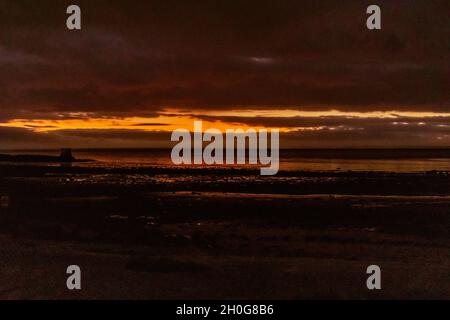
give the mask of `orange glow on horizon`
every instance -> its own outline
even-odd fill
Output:
[[[84,129],[99,130],[132,130],[155,131],[172,131],[178,129],[187,129],[193,132],[193,125],[195,120],[201,120],[188,117],[170,117],[162,116],[155,118],[149,118],[133,117],[120,119],[112,118],[66,119],[68,120],[39,120],[17,119],[4,123],[0,123],[0,126],[23,128],[27,128],[36,132],[48,132],[60,130],[80,130]],[[226,129],[241,128],[245,130],[250,128],[250,126],[217,121],[208,121],[202,120],[203,127],[204,131],[211,128],[219,129],[224,132]],[[262,126],[251,126],[254,129],[272,129]],[[287,128],[278,128],[281,132],[290,130]]]
[[[286,109],[284,110],[236,110],[214,111],[201,111],[201,113],[187,112],[183,110],[168,109],[157,117],[129,117],[121,118],[113,117],[109,118],[105,117],[97,118],[79,114],[79,119],[15,119],[0,124],[0,126],[9,127],[26,128],[38,132],[48,132],[60,130],[79,130],[83,129],[100,130],[132,130],[155,131],[171,131],[182,128],[193,131],[193,121],[200,120],[202,116],[223,117],[235,117],[239,118],[252,117],[276,117],[280,118],[297,117],[329,117],[358,118],[382,118],[395,119],[401,117],[407,117],[421,119],[433,117],[450,117],[450,113],[417,112],[407,111],[384,111],[362,112],[347,112],[335,110],[323,111],[303,111]],[[224,132],[226,129],[241,128],[245,130],[250,128],[257,129],[275,129],[275,128],[260,126],[250,126],[245,124],[222,121],[209,121],[203,120],[203,131],[212,128],[218,129]],[[281,127],[279,132],[285,132],[302,130],[306,131],[318,129],[315,127],[310,127],[306,128],[298,127]]]

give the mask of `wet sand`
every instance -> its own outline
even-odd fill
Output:
[[[127,169],[29,166],[0,166],[0,194],[9,198],[0,211],[0,297],[9,299],[72,298],[106,299],[301,299],[323,298],[327,299],[450,298],[450,210],[449,199],[450,181],[448,172],[403,173],[373,172],[291,172],[265,179],[250,170],[193,170],[134,168]],[[77,263],[82,269],[82,291],[66,290],[66,266]],[[366,267],[377,263],[382,269],[382,291],[369,291],[366,287]]]

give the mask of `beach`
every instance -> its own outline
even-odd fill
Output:
[[[381,299],[402,298],[421,299],[450,298],[448,283],[450,276],[450,187],[449,172],[436,170],[415,172],[283,170],[275,177],[262,177],[253,168],[184,168],[165,166],[105,166],[98,163],[93,165],[0,164],[0,193],[4,198],[0,212],[1,297],[7,299],[312,299]],[[82,268],[82,291],[71,291],[66,288],[66,267],[73,264]],[[366,267],[376,264],[382,269],[382,290],[368,290],[366,286]]]

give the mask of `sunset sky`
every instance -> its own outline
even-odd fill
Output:
[[[192,129],[194,120],[204,120],[204,128],[280,128],[282,147],[420,147],[450,146],[450,30],[448,1],[397,0],[393,1],[288,1],[240,0],[190,1],[186,0],[132,1],[46,1],[0,0],[0,149],[79,147],[170,147],[170,132],[178,128]],[[382,8],[382,30],[371,31],[366,28],[366,7],[376,3]],[[78,4],[82,11],[82,31],[66,30],[66,6]]]

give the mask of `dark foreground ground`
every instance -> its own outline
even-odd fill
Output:
[[[137,168],[121,169],[0,165],[0,194],[2,198],[0,214],[0,298],[9,299],[71,298],[156,299],[278,299],[320,298],[340,299],[431,298],[450,298],[450,176],[445,171],[410,174],[337,172],[301,172],[281,173],[276,177],[260,177],[257,172],[242,170],[186,170]],[[366,267],[373,263],[382,268],[382,291],[369,291],[366,287]],[[82,268],[82,291],[66,290],[66,267],[73,263]]]

